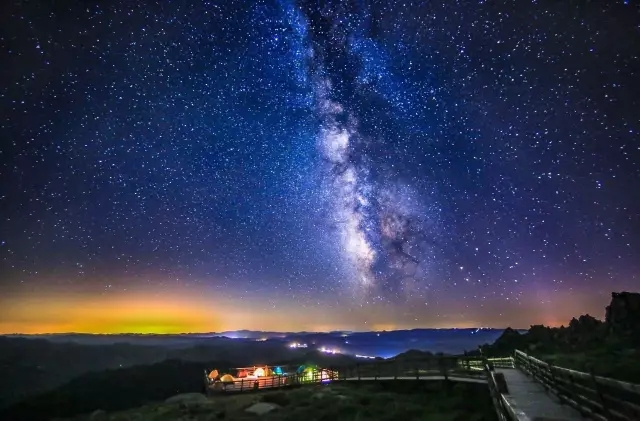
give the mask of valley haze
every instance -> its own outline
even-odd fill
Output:
[[[220,368],[267,364],[287,364],[298,361],[314,361],[330,365],[350,364],[360,359],[379,357],[388,358],[410,350],[416,350],[452,354],[475,350],[482,344],[493,343],[502,333],[504,329],[423,329],[369,332],[268,332],[243,330],[231,332],[174,334],[86,334],[80,333],[31,335],[17,334],[0,336],[0,390],[0,408],[64,387],[77,388],[79,384],[100,384],[103,375],[129,379],[139,376],[164,376],[155,380],[169,388],[178,387],[172,377],[180,373],[179,377],[189,384],[178,386],[183,390],[197,390],[202,369],[209,366]]]
[[[64,333],[27,335],[19,334],[4,335],[13,338],[40,338],[56,343],[65,343],[70,342],[83,345],[105,345],[126,343],[136,345],[156,346],[176,349],[219,344],[221,340],[248,341],[263,341],[288,347],[294,346],[294,344],[305,345],[309,350],[318,349],[332,350],[342,354],[388,358],[411,349],[423,350],[435,353],[440,352],[450,354],[462,353],[466,350],[475,350],[480,345],[494,342],[505,329],[483,328],[449,328],[447,329],[421,329],[359,332],[347,331],[317,332],[282,332],[243,330],[219,332],[172,334],[139,334],[135,333],[109,334]]]

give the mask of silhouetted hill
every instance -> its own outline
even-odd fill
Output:
[[[0,419],[13,420],[46,420],[56,417],[68,417],[92,411],[98,408],[111,411],[124,409],[142,405],[146,403],[165,399],[175,394],[191,392],[203,392],[203,366],[226,367],[235,365],[229,362],[213,361],[206,363],[188,362],[173,360],[168,360],[160,363],[85,374],[52,391],[35,396],[21,403],[11,406],[0,412]]]
[[[308,351],[302,355],[291,358],[274,359],[273,362],[268,364],[288,366],[304,364],[315,364],[322,367],[335,367],[348,365],[356,363],[358,360],[352,356],[341,354],[329,354],[317,351]]]
[[[0,412],[0,419],[15,420],[44,420],[57,417],[68,417],[92,411],[99,408],[108,411],[112,411],[130,408],[165,399],[176,394],[192,392],[203,392],[203,370],[216,368],[225,373],[233,367],[252,365],[240,359],[196,362],[169,360],[151,365],[139,366],[85,374],[52,391],[43,393],[11,406]],[[317,352],[306,352],[299,357],[276,361],[263,360],[263,363],[288,365],[315,364],[322,366],[334,366],[352,364],[356,359],[343,355],[334,355]]]
[[[592,371],[599,375],[640,383],[640,293],[612,293],[612,300],[606,311],[605,322],[588,315],[584,315],[572,319],[566,327],[553,328],[535,324],[523,335],[508,327],[493,344],[486,344],[481,347],[482,354],[489,356],[503,356],[512,354],[517,349],[547,361],[586,372]]]
[[[83,345],[73,342],[51,342],[45,339],[10,337],[0,337],[0,408],[27,398],[32,395],[54,389],[77,377],[86,373],[157,363],[165,360],[174,359],[190,362],[223,361],[235,361],[248,365],[264,364],[278,360],[300,358],[307,353],[308,349],[292,349],[285,346],[280,342],[261,342],[223,338],[208,338],[206,342],[186,348],[138,345],[123,343],[96,345]]]
[[[434,354],[430,352],[413,349],[407,351],[399,354],[394,357],[394,359],[399,360],[415,360],[434,356]]]
[[[24,396],[56,387],[73,378],[87,372],[124,367],[140,364],[154,363],[167,358],[166,351],[158,347],[136,346],[124,343],[88,347],[72,343],[57,344],[43,339],[32,339],[0,337],[0,389],[2,393],[0,397],[0,407],[17,400]]]

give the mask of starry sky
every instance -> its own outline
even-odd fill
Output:
[[[199,332],[242,329],[289,330],[360,330],[431,327],[559,325],[585,312],[602,318],[611,290],[638,290],[640,279],[640,9],[634,2],[482,1],[221,1],[3,2],[0,15],[0,218],[0,332]]]

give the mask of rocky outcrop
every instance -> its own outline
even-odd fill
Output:
[[[105,421],[108,419],[107,414],[104,410],[95,410],[89,417],[89,421]]]
[[[244,411],[258,415],[263,415],[278,409],[281,407],[277,404],[264,402],[259,402],[249,407]]]
[[[604,322],[587,314],[571,320],[567,327],[553,328],[541,325],[532,325],[526,334],[520,334],[513,329],[507,328],[499,338],[491,345],[487,344],[481,347],[482,353],[488,356],[498,356],[507,355],[518,349],[537,355],[580,352],[611,347],[618,349],[637,349],[640,344],[640,293],[623,292],[617,293],[613,292],[611,304],[606,307],[606,317]]]
[[[197,405],[208,404],[210,401],[205,395],[198,393],[185,393],[170,397],[170,398],[166,399],[165,403],[170,404]]]
[[[640,293],[623,292],[617,293],[613,292],[610,305],[606,307],[606,311],[605,320],[610,332],[618,336],[634,339],[636,342],[640,342]]]

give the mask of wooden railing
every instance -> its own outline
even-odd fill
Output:
[[[522,411],[517,408],[507,397],[508,393],[503,375],[495,372],[494,365],[487,361],[484,366],[484,369],[487,376],[487,382],[493,404],[499,421],[530,421],[529,417]],[[513,358],[509,357],[508,358],[511,362],[511,366],[506,368],[513,368]]]
[[[417,359],[398,359],[366,361],[349,366],[329,367],[316,370],[309,373],[296,373],[294,368],[290,368],[290,373],[278,376],[273,376],[254,378],[238,378],[231,382],[213,382],[208,379],[205,371],[205,383],[208,391],[231,392],[241,392],[259,389],[274,388],[303,384],[318,383],[325,381],[384,380],[452,380],[468,379],[483,382],[487,381],[484,365],[489,362],[496,367],[513,367],[513,357],[485,359],[479,357],[457,356],[431,356]]]
[[[514,358],[515,366],[531,376],[540,383],[550,392],[555,394],[563,402],[573,407],[583,414],[595,420],[606,421],[640,421],[640,386],[633,384],[561,367],[555,366],[516,350]]]
[[[597,421],[640,421],[640,386],[552,365],[517,350],[514,357],[491,358],[460,356],[433,356],[416,359],[399,359],[364,361],[355,365],[323,368],[307,373],[297,373],[293,370],[286,375],[252,378],[242,378],[226,383],[212,382],[205,376],[207,391],[236,392],[336,381],[407,380],[437,380],[470,381],[487,383],[499,421],[530,421],[526,414],[519,410],[516,403],[509,394],[503,373],[495,372],[495,368],[517,368],[531,376],[551,393],[557,395],[562,402],[573,407],[586,416]]]

